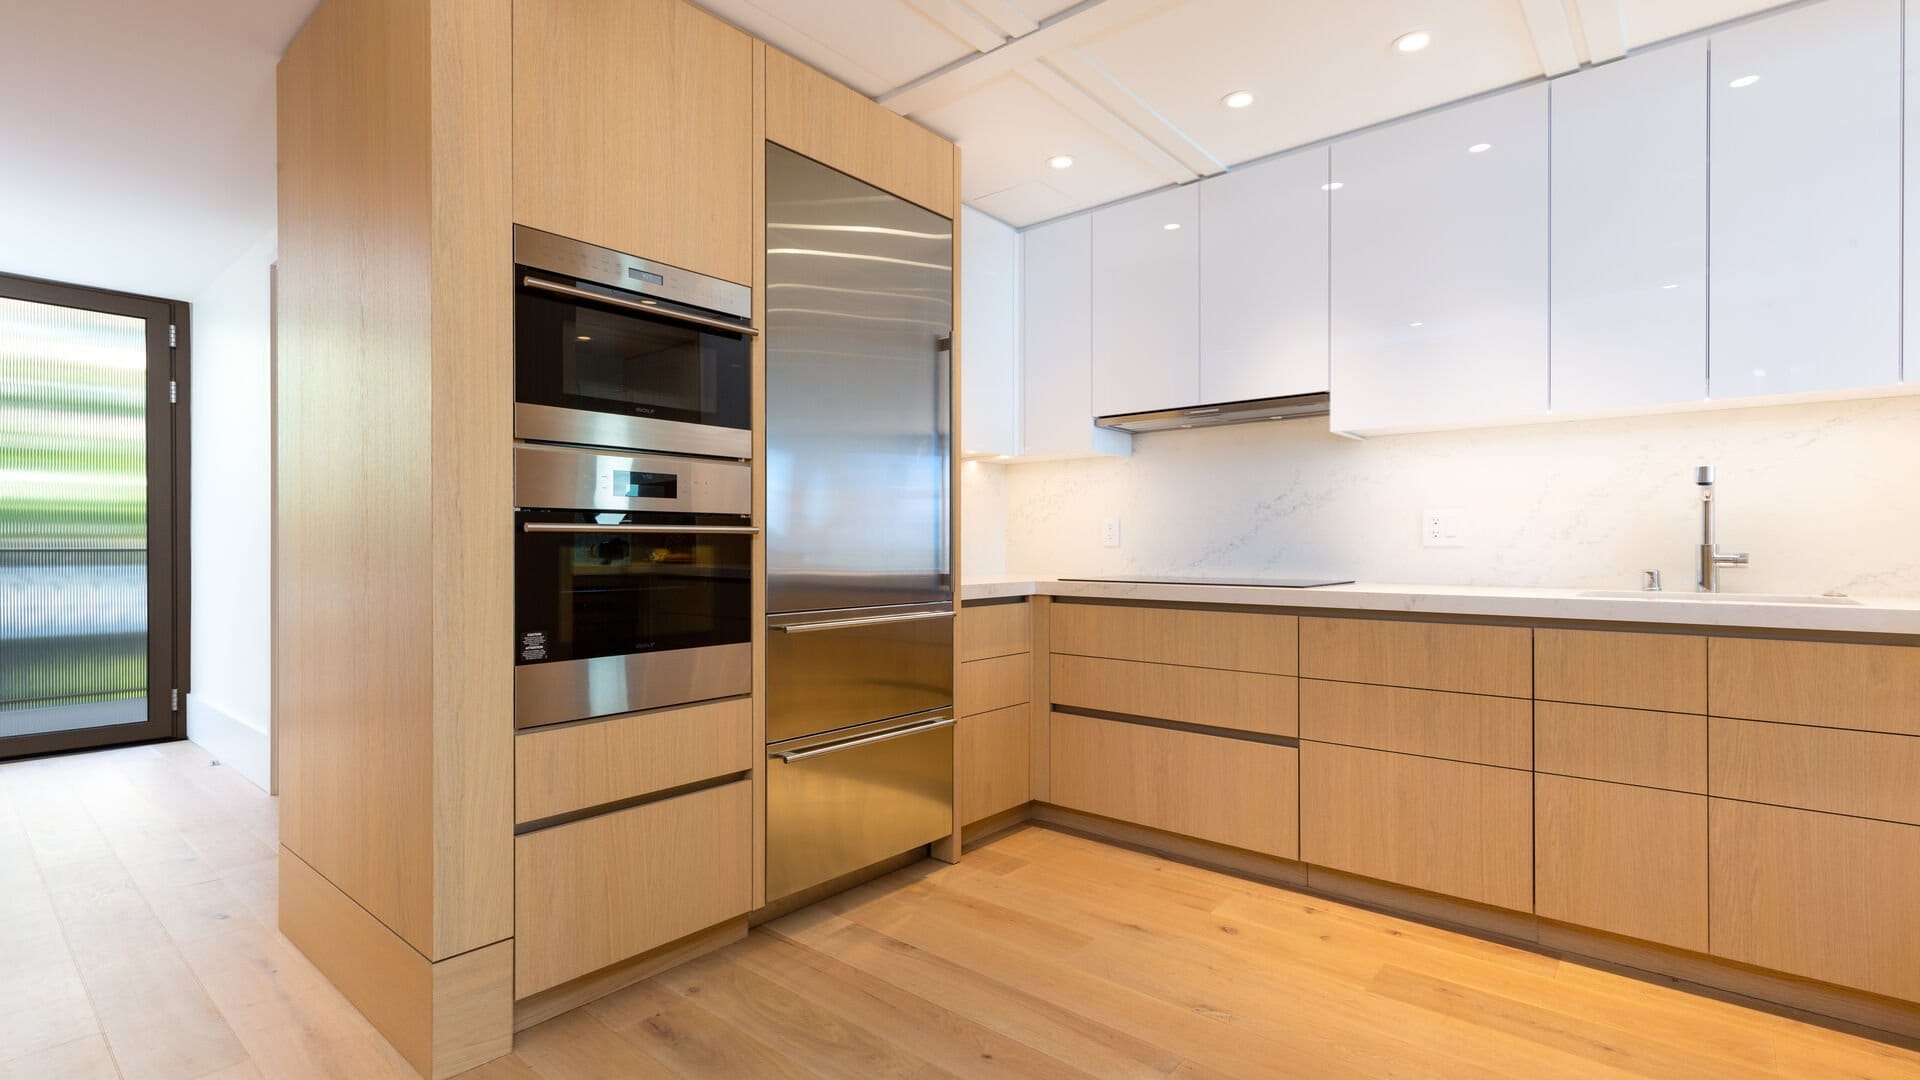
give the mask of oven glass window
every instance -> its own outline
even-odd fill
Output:
[[[517,529],[515,659],[524,664],[748,642],[751,634],[750,536],[707,533],[527,532]]]
[[[525,403],[740,429],[749,427],[750,389],[750,346],[744,336],[554,296],[522,287],[516,297],[516,399]]]

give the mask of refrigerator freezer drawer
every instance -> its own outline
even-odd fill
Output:
[[[778,616],[770,620],[768,636],[767,741],[773,743],[952,706],[954,617],[950,604],[936,607],[873,609]]]

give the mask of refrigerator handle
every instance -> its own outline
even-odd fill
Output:
[[[942,618],[954,618],[955,612],[949,609],[945,610],[907,613],[782,625],[771,628],[786,633],[801,633]]]

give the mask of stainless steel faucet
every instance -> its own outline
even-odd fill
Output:
[[[1702,540],[1698,550],[1698,570],[1697,591],[1711,593],[1719,592],[1719,569],[1724,566],[1749,566],[1750,556],[1748,552],[1720,553],[1716,538],[1714,498],[1715,471],[1712,465],[1701,465],[1696,469],[1696,483],[1701,489],[1703,512],[1703,525]]]

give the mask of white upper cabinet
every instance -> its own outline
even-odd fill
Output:
[[[1022,410],[1021,453],[1023,457],[1044,458],[1129,454],[1132,437],[1123,432],[1094,427],[1091,393],[1092,355],[1091,238],[1090,219],[1084,215],[1026,230],[1021,236],[1021,376]]]
[[[1905,21],[1906,33],[1906,60],[1905,155],[1905,205],[1914,208],[1905,221],[1905,301],[1903,371],[1906,382],[1920,384],[1920,219],[1920,183],[1920,0],[1907,0]]]
[[[1340,140],[1332,149],[1332,267],[1332,429],[1365,432],[1451,427],[1540,415],[1548,409],[1548,89],[1535,84]]]
[[[1199,405],[1199,193],[1197,184],[1158,192],[1090,214],[1092,232],[1093,410],[1099,416]]]
[[[1551,82],[1551,408],[1558,413],[1701,402],[1707,395],[1707,44],[1697,40],[1655,50]]]
[[[1326,391],[1328,379],[1328,250],[1329,152],[1325,147],[1288,155],[1211,178],[1199,184],[1200,347],[1198,403],[1207,404]]]
[[[1019,235],[1014,229],[970,207],[963,207],[961,215],[961,313],[962,435],[959,446],[964,456],[1015,455],[1019,450],[1018,361]]]
[[[1887,385],[1900,381],[1902,237],[1901,0],[1826,0],[1729,29],[1711,38],[1709,95],[1711,112],[1711,397],[1724,398]]]

